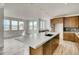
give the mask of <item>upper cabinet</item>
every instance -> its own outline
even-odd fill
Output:
[[[63,17],[59,18],[57,18],[51,19],[51,24],[63,23]]]
[[[63,23],[63,19],[65,18],[61,17],[62,18],[55,18],[51,19],[50,23],[51,21],[51,30],[55,32],[55,28],[56,26],[55,25],[59,23]]]
[[[79,17],[78,16],[74,16],[72,17],[65,17],[64,20],[64,27],[79,27]]]

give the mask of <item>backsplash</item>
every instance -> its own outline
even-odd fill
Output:
[[[64,27],[64,31],[76,32],[79,32],[79,28],[71,27],[72,28],[68,27]]]

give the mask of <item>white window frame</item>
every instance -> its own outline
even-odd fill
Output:
[[[19,21],[18,24],[19,27],[17,28],[20,30],[24,30],[24,21]],[[20,29],[20,22],[23,22],[23,29]]]
[[[5,29],[4,27],[4,31],[15,31],[20,30],[19,27],[20,27],[19,22],[23,22],[24,24],[24,21],[18,20],[13,19],[15,20],[10,19],[12,20],[8,19],[5,18],[4,21],[7,20],[9,20],[10,24],[9,25],[9,30],[5,30]],[[17,21],[17,26],[16,24],[17,27],[18,28],[14,30],[13,28],[12,30],[12,21]],[[23,28],[22,30],[24,30]],[[5,25],[4,26],[5,28]],[[24,25],[23,26],[24,28]]]
[[[11,30],[18,30],[18,21],[14,20],[11,20]],[[16,25],[12,24],[12,22],[16,22],[17,24]],[[16,26],[16,29],[13,29],[13,26]]]
[[[5,20],[9,20],[9,25],[6,26],[9,26],[9,29],[7,30],[5,30],[5,23],[4,25],[4,31],[10,31],[10,21],[9,19],[4,19],[4,22],[6,21]]]

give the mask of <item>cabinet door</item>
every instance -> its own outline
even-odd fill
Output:
[[[52,55],[54,51],[55,51],[59,43],[59,35],[57,36],[56,37],[51,39],[50,41],[46,42],[43,46],[43,54],[46,55]]]
[[[79,43],[79,39],[75,34],[75,42]]]
[[[64,27],[78,27],[78,21],[79,21],[77,16],[73,16],[75,17],[65,17],[64,22]]]
[[[52,55],[58,46],[59,42],[59,40],[57,38],[53,38],[55,39],[51,41],[51,46],[50,44],[51,49],[50,47],[50,52]]]
[[[46,55],[51,55],[50,50],[50,41],[46,42],[43,46],[43,54]]]
[[[76,15],[75,17],[71,17],[70,20],[70,27],[78,27],[78,17]]]
[[[68,19],[71,19],[67,17],[65,18],[64,19],[64,27],[70,27],[70,20]]]
[[[74,42],[75,40],[75,34],[73,33],[64,33],[64,40],[70,41]]]
[[[43,46],[41,46],[36,49],[30,47],[30,55],[43,55]]]
[[[51,19],[51,24],[55,24],[56,22],[56,20],[55,19]]]
[[[63,23],[63,19],[64,19],[62,16],[61,18],[57,18],[51,19],[51,24]]]

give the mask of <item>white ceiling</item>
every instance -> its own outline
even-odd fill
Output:
[[[69,4],[63,3],[59,4],[61,3],[8,3],[4,5],[4,15],[10,17],[16,17],[26,19],[32,18],[30,19],[35,18],[52,18],[56,16],[64,16],[68,15],[79,14],[79,4],[77,3],[71,4],[67,3]]]

